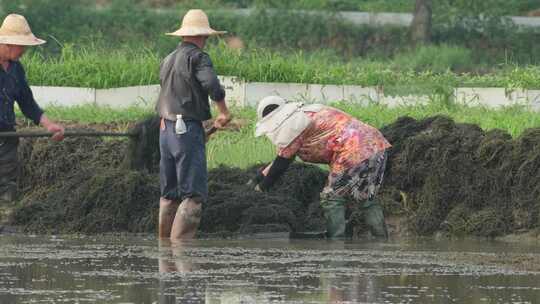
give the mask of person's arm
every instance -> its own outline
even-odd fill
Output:
[[[63,140],[64,136],[64,131],[65,131],[63,126],[52,121],[48,119],[48,117],[44,114],[41,115],[40,123],[47,131],[53,133],[52,137],[51,138],[56,141],[60,141]]]
[[[216,101],[215,103],[218,110],[218,114],[214,122],[214,127],[220,129],[224,127],[231,121],[232,117],[224,100],[220,100],[222,101]]]
[[[195,71],[194,75],[203,88],[208,94],[213,101],[221,101],[225,99],[225,90],[221,85],[216,73],[213,67],[210,57],[205,53],[200,53],[196,58],[194,69]]]
[[[47,131],[54,133],[52,137],[53,140],[58,141],[62,140],[64,136],[64,127],[51,121],[44,113],[42,109],[38,105],[33,96],[33,94],[26,80],[25,74],[22,66],[18,66],[18,77],[20,86],[21,86],[17,100],[19,107],[25,116],[32,120],[36,124],[43,126]]]
[[[219,114],[214,122],[214,127],[219,129],[224,127],[232,118],[225,101],[225,90],[221,85],[213,67],[210,57],[205,53],[201,53],[198,58],[198,62],[196,63],[195,76],[201,85],[207,92],[216,105]]]
[[[301,147],[303,143],[303,136],[301,135],[294,140],[286,147],[282,148],[278,148],[277,156],[274,161],[264,168],[261,172],[262,177],[262,181],[258,182],[255,190],[264,191],[268,190],[287,169],[294,160],[298,151]],[[257,178],[261,179],[261,175]]]
[[[21,64],[17,62],[13,62],[17,80],[18,80],[18,93],[15,99],[16,99],[20,109],[24,115],[26,117],[32,120],[36,125],[40,124],[41,117],[43,114],[43,110],[39,107],[34,98],[31,90],[27,82],[24,70]]]
[[[262,172],[263,177],[261,183],[260,181],[256,187],[256,190],[266,191],[273,186],[275,182],[279,179],[288,168],[295,158],[286,158],[279,156],[277,156],[274,161],[265,168]]]

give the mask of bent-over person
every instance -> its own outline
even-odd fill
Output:
[[[374,237],[387,238],[387,232],[382,207],[377,200],[376,194],[382,182],[387,156],[386,150],[391,146],[379,130],[360,121],[348,114],[335,108],[319,104],[286,103],[281,97],[269,96],[260,101],[257,112],[256,136],[266,135],[278,149],[278,154],[273,162],[260,171],[253,182],[256,190],[261,191],[269,189],[279,176],[283,174],[296,156],[306,162],[328,164],[330,169],[326,185],[320,195],[320,200],[326,221],[328,238],[344,237],[346,222],[345,215],[346,206],[353,204],[362,204],[365,221]]]

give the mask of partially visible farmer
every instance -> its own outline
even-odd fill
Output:
[[[281,97],[269,96],[260,101],[257,112],[256,136],[266,135],[278,149],[278,154],[275,160],[257,175],[254,181],[256,190],[267,190],[287,168],[297,155],[304,161],[314,163],[322,163],[330,165],[330,173],[325,187],[320,195],[321,206],[324,212],[327,228],[327,236],[331,238],[343,237],[346,225],[345,214],[346,206],[352,204],[362,204],[366,222],[373,236],[387,239],[387,232],[382,207],[376,199],[377,192],[382,182],[387,156],[386,150],[391,146],[378,130],[335,108],[318,104],[287,103]]]
[[[45,43],[46,41],[36,38],[33,34],[26,20],[22,15],[10,14],[4,20],[0,28],[0,132],[14,131],[16,126],[14,106],[15,101],[24,115],[35,123],[41,125],[48,131],[53,133],[52,139],[58,141],[63,139],[64,127],[48,119],[36,102],[26,79],[24,68],[19,61],[27,46],[33,46]],[[17,154],[18,138],[4,138],[0,137],[0,200],[11,201],[15,199],[17,187],[18,163]]]
[[[156,108],[161,118],[160,139],[160,184],[161,192],[159,216],[159,238],[189,239],[194,237],[200,222],[202,205],[207,199],[207,168],[205,146],[205,133],[202,122],[211,118],[210,107],[208,97],[212,99],[217,107],[218,115],[214,122],[214,128],[223,128],[231,119],[225,100],[225,92],[218,79],[208,54],[202,51],[208,37],[224,33],[210,28],[207,16],[202,10],[189,10],[183,18],[181,28],[167,35],[182,36],[182,41],[173,52],[166,57],[161,64],[160,73],[161,89]]]

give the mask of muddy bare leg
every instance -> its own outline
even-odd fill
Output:
[[[172,227],[170,238],[172,240],[187,239],[191,239],[195,237],[201,218],[201,214],[202,208],[200,200],[193,198],[185,198],[182,202],[178,208]]]
[[[175,201],[166,199],[162,197],[160,198],[159,221],[159,238],[168,238],[171,236],[171,232],[176,213],[178,209],[179,203]]]

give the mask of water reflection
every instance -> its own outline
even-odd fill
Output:
[[[540,273],[532,269],[515,269],[516,256],[531,262],[540,261],[538,247],[508,248],[491,243],[477,244],[453,244],[361,243],[283,240],[198,240],[176,243],[141,237],[81,238],[63,238],[18,236],[10,237],[0,236],[0,304],[21,303],[194,303],[217,304],[240,303],[540,303]],[[508,260],[509,264],[492,264],[488,262],[498,257]]]
[[[158,259],[159,269],[159,304],[176,304],[176,292],[186,292],[190,293],[189,286],[178,286],[178,283],[181,283],[181,275],[191,272],[194,266],[189,256],[185,254],[185,248],[191,244],[187,242],[183,242],[179,241],[174,243],[167,239],[162,239],[158,241],[159,245],[159,255]],[[179,274],[179,276],[173,275],[175,274]],[[200,300],[199,303],[203,303]]]
[[[264,293],[259,291],[255,288],[248,286],[252,283],[236,279],[228,283],[239,287],[220,288],[218,284],[214,284],[208,281],[202,284],[193,284],[197,277],[204,273],[203,267],[197,266],[205,261],[197,261],[197,257],[190,255],[200,245],[198,240],[176,241],[172,242],[167,239],[159,240],[159,256],[158,260],[160,277],[159,288],[159,304],[194,303],[217,304],[235,304],[270,303],[270,300],[264,297]],[[203,271],[197,274],[199,270]]]

